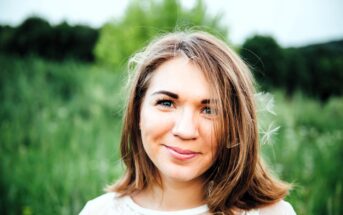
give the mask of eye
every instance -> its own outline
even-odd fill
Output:
[[[207,106],[203,108],[201,112],[207,115],[212,115],[210,116],[217,115],[217,111],[215,110],[216,109],[208,106]]]
[[[164,108],[172,108],[174,106],[173,101],[166,99],[160,99],[162,100],[157,100],[156,105],[160,106]]]

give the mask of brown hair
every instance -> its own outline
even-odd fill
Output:
[[[123,127],[121,141],[121,154],[126,168],[125,173],[119,182],[108,189],[124,195],[129,195],[146,188],[148,184],[153,183],[160,184],[157,169],[144,151],[139,127],[140,113],[140,108],[154,71],[163,63],[181,54],[186,56],[200,68],[210,84],[213,95],[219,100],[218,105],[220,120],[217,130],[219,137],[218,148],[213,165],[204,173],[205,185],[204,199],[212,213],[221,212],[227,214],[233,214],[233,209],[242,209],[247,210],[273,204],[286,196],[291,186],[272,177],[262,163],[259,153],[258,132],[254,96],[255,90],[252,76],[248,67],[233,50],[228,47],[224,42],[205,32],[177,32],[165,35],[152,42],[144,50],[133,57],[129,64],[133,69],[134,73],[131,82],[131,89],[123,121]]]

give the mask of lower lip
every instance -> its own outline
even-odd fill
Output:
[[[183,154],[176,151],[171,148],[170,148],[166,146],[165,146],[168,151],[173,158],[180,160],[189,160],[197,156],[199,154],[197,153]]]

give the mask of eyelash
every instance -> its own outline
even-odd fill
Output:
[[[201,109],[203,110],[200,112],[209,111],[208,110],[211,112],[209,113],[204,112],[206,113],[205,114],[213,115],[214,113],[213,114],[213,109],[210,107],[207,106]]]
[[[164,108],[168,109],[169,108],[173,108],[174,106],[174,102],[170,99],[159,99],[156,101],[156,105],[161,107]],[[208,106],[206,106],[201,109],[201,113],[203,113],[207,115],[213,116],[217,114],[217,111],[215,109]],[[206,111],[210,111],[210,113],[209,113]]]
[[[156,101],[156,105],[160,106],[164,108],[172,108],[170,107],[174,106],[174,102],[172,100],[168,99],[160,99]],[[166,104],[168,103],[169,105]]]

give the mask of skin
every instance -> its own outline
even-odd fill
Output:
[[[144,207],[160,210],[176,210],[194,207],[204,204],[202,197],[202,174],[212,165],[217,143],[214,139],[214,124],[217,119],[214,109],[208,101],[211,101],[210,92],[210,87],[201,70],[189,60],[185,57],[176,57],[164,63],[155,70],[141,107],[140,122],[140,126],[144,148],[149,157],[157,168],[161,177],[163,186],[163,190],[158,186],[152,185],[133,197],[134,201]]]

